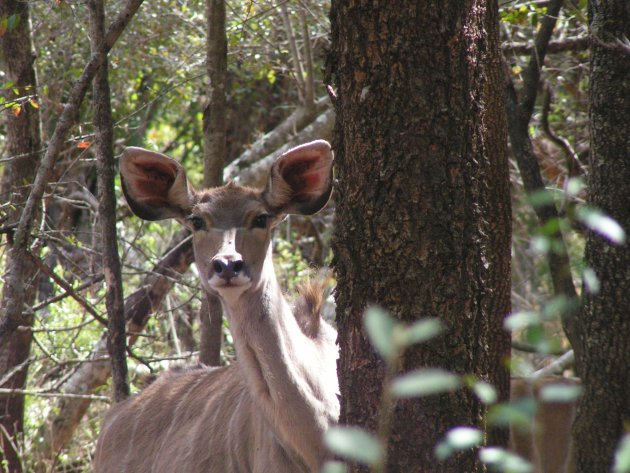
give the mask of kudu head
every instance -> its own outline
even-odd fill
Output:
[[[329,199],[332,187],[332,150],[326,141],[318,140],[292,149],[280,156],[273,165],[265,189],[259,190],[231,184],[216,188],[197,191],[189,183],[183,168],[178,162],[164,155],[136,147],[127,148],[121,156],[120,165],[123,192],[132,211],[145,220],[177,219],[192,231],[195,258],[201,281],[205,289],[220,296],[224,300],[236,297],[250,288],[259,286],[266,270],[271,270],[270,251],[271,229],[288,214],[314,214],[324,207]]]

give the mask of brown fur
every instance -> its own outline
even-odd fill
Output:
[[[298,285],[297,290],[299,295],[294,304],[294,314],[299,325],[304,334],[311,338],[316,338],[319,332],[322,315],[321,311],[330,285],[330,278],[326,277],[321,277],[313,280],[308,280]]]
[[[511,383],[511,401],[527,398],[532,398],[538,403],[531,430],[517,428],[511,425],[510,432],[510,448],[522,457],[532,463],[534,467],[534,473],[571,473],[575,472],[572,458],[571,429],[575,413],[576,401],[564,402],[552,402],[544,401],[541,397],[541,389],[552,384],[560,384],[570,386],[580,386],[579,380],[557,376],[550,376],[534,380],[523,378],[512,378]]]

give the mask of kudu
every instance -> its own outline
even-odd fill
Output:
[[[575,416],[576,400],[554,401],[546,400],[541,394],[543,389],[551,385],[580,386],[579,379],[556,376],[546,376],[538,379],[518,378],[512,378],[510,397],[512,403],[526,398],[533,399],[536,403],[536,409],[532,422],[531,429],[524,430],[512,425],[510,429],[510,449],[529,461],[534,468],[532,473],[573,473],[575,469],[572,447],[571,436],[572,423]]]
[[[336,366],[336,331],[320,318],[321,292],[312,287],[305,289],[292,307],[284,298],[274,272],[271,251],[271,230],[288,214],[314,214],[326,205],[332,189],[332,152],[327,141],[315,141],[285,152],[273,165],[266,189],[256,190],[231,184],[198,192],[189,184],[182,166],[169,157],[139,148],[126,148],[120,160],[122,185],[128,204],[136,215],[147,220],[175,218],[192,230],[196,266],[204,289],[219,297],[229,323],[239,360],[228,366],[217,368],[202,367],[169,371],[136,396],[114,406],[106,417],[96,449],[94,464],[94,473],[218,473],[239,472],[274,473],[317,472],[327,456],[322,437],[329,425],[337,420],[339,412]]]

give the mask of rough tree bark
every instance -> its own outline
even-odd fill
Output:
[[[0,202],[9,203],[4,226],[18,223],[34,179],[41,152],[41,138],[39,109],[34,107],[25,99],[18,113],[5,113],[7,156],[15,158],[5,166],[0,187]],[[0,1],[0,19],[11,17],[18,19],[17,27],[7,30],[0,38],[0,66],[5,73],[4,81],[11,81],[21,97],[37,95],[37,83],[34,65],[35,56],[32,46],[28,3],[15,0]],[[20,394],[0,395],[0,464],[6,463],[5,468],[9,473],[22,472],[21,460],[13,442],[19,441],[23,430],[24,396]],[[14,374],[0,387],[14,389],[23,389],[26,383],[32,334],[29,330],[14,332],[0,341],[0,380],[10,372]],[[23,291],[15,301],[10,295],[10,289],[4,286],[0,311],[3,316],[12,304],[17,304],[16,317],[19,325],[31,327],[34,315],[26,310],[34,303],[36,291],[36,267],[27,260],[14,260],[20,256],[10,251],[7,263],[9,267],[21,264]],[[11,284],[11,274],[6,274],[3,279],[5,284]],[[19,98],[10,90],[6,99],[11,100]],[[37,213],[32,218],[39,218]]]
[[[125,317],[120,258],[118,252],[118,239],[116,229],[116,198],[114,188],[114,181],[116,173],[116,165],[113,152],[114,136],[110,96],[108,59],[106,57],[95,75],[93,88],[95,137],[94,150],[97,160],[97,177],[98,185],[100,232],[103,245],[103,268],[107,285],[106,303],[108,322],[107,346],[111,361],[113,384],[113,397],[115,402],[120,402],[129,396],[130,391],[127,375]],[[91,42],[93,55],[99,50],[104,41],[105,29],[105,16],[103,0],[89,0],[88,5],[90,12]]]
[[[434,365],[460,373],[471,373],[496,385],[503,400],[508,396],[508,374],[503,363],[510,353],[510,339],[502,328],[503,318],[510,310],[510,207],[504,98],[498,35],[498,3],[477,1],[350,2],[333,0],[331,9],[332,47],[326,70],[335,75],[336,121],[334,148],[337,156],[336,221],[333,246],[338,284],[336,292],[340,353],[341,422],[375,429],[384,368],[362,332],[362,316],[367,304],[378,303],[400,320],[410,321],[429,316],[440,318],[449,329],[445,336],[409,351],[402,360],[402,370]],[[484,408],[469,392],[459,391],[450,395],[401,401],[396,405],[390,442],[388,471],[413,472],[462,472],[485,471],[472,451],[440,464],[434,456],[434,446],[450,427],[464,425],[483,427]],[[505,432],[497,432],[488,439],[491,444],[506,444]]]
[[[206,0],[207,24],[208,28],[207,41],[207,55],[206,59],[209,81],[209,98],[204,111],[203,122],[204,154],[204,187],[215,187],[223,184],[223,172],[226,150],[226,135],[227,125],[226,118],[227,56],[226,11],[224,0]],[[211,366],[220,366],[220,353],[222,341],[222,308],[218,298],[207,294],[201,308],[200,315],[201,332],[200,337],[200,361]]]
[[[584,389],[574,426],[574,441],[577,473],[603,473],[611,470],[614,451],[630,417],[630,312],[630,247],[627,242],[620,246],[614,246],[600,236],[589,232],[586,245],[586,262],[596,273],[600,281],[600,291],[595,294],[583,291],[583,305],[576,322],[579,343],[575,348],[576,361]],[[630,36],[630,4],[625,0],[592,0],[589,4],[589,19],[591,36],[590,92],[590,154],[589,201],[619,223],[625,230],[627,236],[630,230],[630,54],[621,47],[619,42]]]

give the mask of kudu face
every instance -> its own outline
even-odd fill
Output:
[[[163,155],[139,148],[127,148],[123,154],[120,163],[123,190],[132,211],[145,220],[158,220],[171,217],[180,221],[192,231],[196,262],[204,288],[226,300],[232,300],[248,289],[258,287],[270,262],[270,230],[289,213],[312,214],[320,210],[328,201],[332,186],[332,154],[329,143],[319,140],[294,148],[281,156],[273,165],[265,190],[256,190],[231,184],[198,192],[189,184],[183,169],[178,162]]]
[[[230,185],[221,188],[204,192],[188,217],[189,225],[193,231],[193,242],[200,279],[206,290],[220,295],[237,294],[259,284],[265,261],[269,252],[272,227],[279,221],[262,199],[260,193]]]

